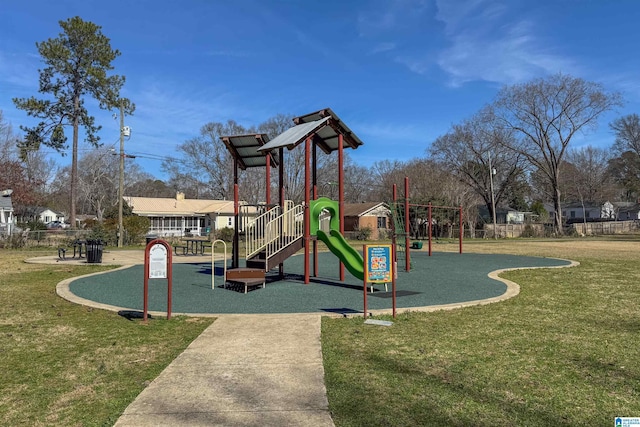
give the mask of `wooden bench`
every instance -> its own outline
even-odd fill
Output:
[[[264,289],[266,286],[265,270],[249,268],[228,269],[225,279],[225,289],[227,283],[244,286],[244,292],[246,295],[249,286],[257,286],[261,285]]]
[[[187,255],[187,246],[183,245],[174,245],[175,254],[177,255],[181,255],[178,252],[179,247],[181,250],[182,248],[182,255]]]

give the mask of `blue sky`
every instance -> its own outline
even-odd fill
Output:
[[[209,1],[201,0],[167,1],[3,0],[0,17],[0,109],[18,132],[19,124],[33,124],[24,112],[14,108],[11,98],[38,95],[38,70],[42,66],[35,44],[60,34],[59,21],[76,15],[99,25],[122,55],[114,61],[115,72],[128,78],[122,93],[137,104],[136,114],[125,121],[133,129],[125,151],[141,154],[136,161],[148,172],[162,178],[159,161],[144,157],[177,156],[175,146],[196,135],[206,122],[232,119],[246,126],[255,125],[279,113],[301,115],[329,106],[365,143],[350,155],[355,162],[366,167],[379,160],[406,160],[423,156],[431,141],[490,102],[501,87],[560,72],[603,84],[607,90],[622,92],[627,104],[602,118],[596,133],[576,138],[575,145],[611,146],[613,138],[607,124],[620,115],[640,112],[640,56],[636,54],[640,40],[640,2],[630,0],[610,1],[546,0],[533,1],[503,0],[446,1],[442,0],[303,1],[265,0]],[[109,147],[118,141],[118,120],[88,104],[102,128],[102,142]],[[63,165],[70,158],[52,154]]]

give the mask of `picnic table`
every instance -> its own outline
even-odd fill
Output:
[[[195,237],[191,238],[185,238],[180,241],[185,244],[174,245],[176,255],[199,255],[197,254],[204,255],[204,251],[205,247],[210,247],[210,241],[205,238],[198,238]],[[181,253],[178,252],[178,249],[181,249]]]
[[[73,248],[73,254],[72,259],[75,259],[77,257],[80,259],[84,259],[87,251],[86,244],[87,244],[86,240],[76,239],[70,244]],[[61,245],[58,249],[58,257],[63,260],[67,259],[66,256],[66,252],[67,248]]]

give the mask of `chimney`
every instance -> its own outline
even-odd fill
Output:
[[[177,201],[184,200],[185,198],[185,194],[182,192],[177,192],[176,195],[176,199]]]

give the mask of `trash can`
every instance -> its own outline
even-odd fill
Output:
[[[144,237],[146,237],[146,244],[148,244],[152,241],[158,238],[159,237],[155,234],[148,234]]]
[[[86,240],[86,255],[87,263],[102,263],[102,258],[104,243],[102,240]]]

